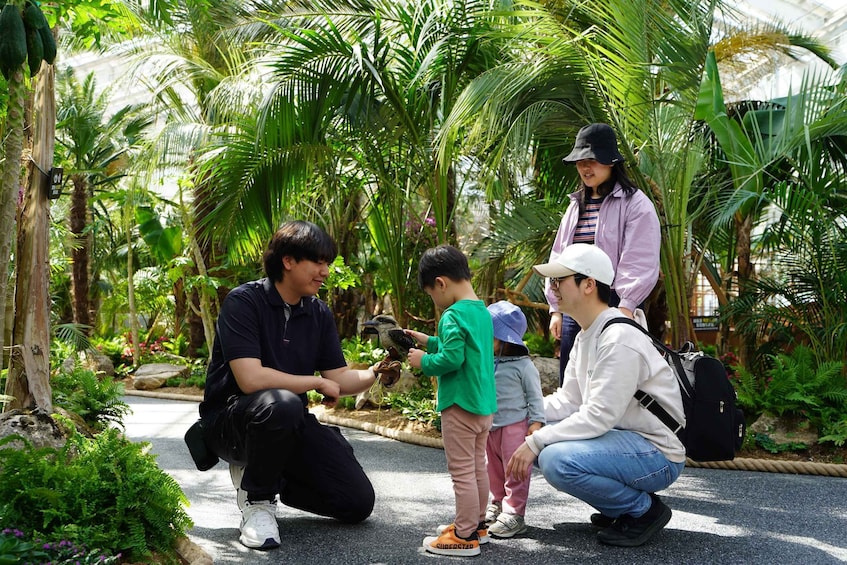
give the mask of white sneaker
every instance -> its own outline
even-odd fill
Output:
[[[229,469],[232,483],[237,492],[237,502],[239,510],[244,511],[246,507],[247,497],[247,492],[240,488],[245,468],[244,466],[230,464]]]
[[[275,516],[275,502],[266,501],[258,502],[251,502],[247,501],[242,513],[240,542],[248,548],[265,550],[280,547],[280,535]]]
[[[489,504],[486,510],[485,519],[485,523],[489,526],[495,522],[502,510],[501,502],[497,501]]]
[[[527,527],[525,524],[524,517],[519,515],[503,512],[497,518],[497,519],[488,529],[489,534],[496,538],[509,538],[527,531]]]

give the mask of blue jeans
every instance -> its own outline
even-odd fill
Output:
[[[684,463],[672,463],[650,442],[635,432],[613,429],[602,436],[586,440],[569,440],[548,445],[541,452],[538,458],[539,466],[546,480],[556,489],[567,493],[591,505],[604,515],[616,518],[624,514],[640,517],[650,508],[652,502],[649,494],[665,489],[677,479],[684,467]]]

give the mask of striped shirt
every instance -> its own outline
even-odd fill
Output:
[[[573,243],[583,243],[594,244],[598,218],[600,207],[603,201],[603,197],[598,198],[588,198],[586,202],[585,209],[580,215],[573,238]]]

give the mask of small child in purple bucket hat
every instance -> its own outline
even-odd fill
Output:
[[[491,502],[488,506],[485,519],[489,527],[489,534],[496,538],[510,538],[526,531],[525,517],[530,481],[529,475],[525,480],[518,480],[506,474],[506,467],[514,451],[525,442],[525,437],[544,425],[545,419],[539,372],[531,360],[523,338],[527,328],[527,319],[519,307],[507,301],[502,300],[487,306],[492,316],[494,333],[495,375],[497,395],[497,408],[486,446],[487,468],[490,484]]]

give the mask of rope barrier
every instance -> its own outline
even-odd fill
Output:
[[[716,469],[725,469],[794,474],[804,474],[839,477],[847,478],[847,465],[812,462],[789,461],[745,458],[736,458],[730,461],[706,462],[697,462],[687,459],[686,466]]]

